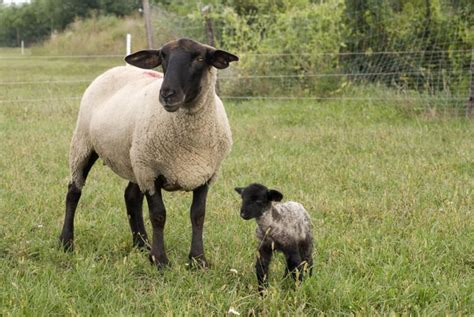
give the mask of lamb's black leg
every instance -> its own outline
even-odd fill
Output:
[[[190,265],[193,266],[204,267],[204,268],[208,267],[208,264],[204,254],[203,239],[203,228],[205,217],[206,202],[209,185],[205,184],[193,190],[193,199],[190,211],[190,214],[192,226],[192,238],[191,247],[189,255]]]
[[[161,188],[157,181],[156,186],[156,191],[152,196],[148,193],[145,194],[148,204],[149,208],[150,220],[152,225],[153,231],[153,236],[151,249],[150,256],[150,260],[155,263],[158,269],[160,269],[168,265],[169,261],[166,255],[164,243],[164,235],[163,233],[166,220],[166,210],[162,199]]]
[[[305,265],[307,265],[308,275],[311,276],[312,276],[313,270],[313,260],[311,256],[308,257],[302,260],[304,260],[307,264]]]
[[[257,257],[255,268],[256,268],[256,272],[258,283],[258,290],[261,294],[268,285],[268,272],[273,252],[270,244],[263,243],[260,247],[258,251],[259,251],[259,255]]]
[[[302,270],[309,273],[309,277],[310,276],[312,275],[313,267],[313,260],[312,255],[313,247],[313,243],[311,239],[307,239],[309,240],[303,241],[301,242],[299,246],[300,254],[303,262],[302,267],[303,265]]]
[[[128,218],[130,226],[132,233],[133,242],[133,246],[142,249],[150,249],[149,246],[148,239],[144,224],[142,210],[144,195],[140,190],[137,184],[129,182],[124,194]]]
[[[285,256],[287,261],[287,269],[290,273],[291,271],[292,276],[295,281],[300,281],[300,283],[303,279],[303,271],[301,266],[302,262],[302,259],[300,255],[299,251],[296,247],[294,250],[292,250],[285,252]]]
[[[80,198],[82,190],[72,181],[68,186],[68,191],[66,197],[66,206],[65,217],[62,232],[59,238],[63,246],[65,251],[72,251],[74,246],[73,244],[74,236],[74,218],[76,209]],[[95,152],[91,152],[91,153],[84,162],[84,165],[82,169],[82,175],[85,182],[89,172],[96,160],[97,160],[98,156]]]

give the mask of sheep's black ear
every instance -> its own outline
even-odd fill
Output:
[[[243,192],[244,188],[240,187],[236,187],[235,190],[235,191],[241,195]]]
[[[161,65],[162,61],[161,62],[160,50],[143,50],[134,53],[125,57],[125,61],[129,64],[140,68],[147,69],[151,69]]]
[[[268,198],[270,201],[274,201],[278,202],[282,200],[283,198],[283,194],[276,190],[270,189],[267,193]]]
[[[208,64],[209,64],[219,69],[224,69],[228,67],[230,62],[237,61],[240,59],[236,56],[228,52],[222,50],[218,50],[212,49],[213,50],[208,50],[207,59]]]

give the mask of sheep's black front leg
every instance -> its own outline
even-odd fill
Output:
[[[287,263],[287,272],[291,272],[292,276],[295,281],[300,281],[300,283],[303,279],[303,274],[302,259],[299,252],[297,248],[294,249],[289,251],[285,251],[285,255]]]
[[[150,219],[152,226],[153,232],[153,236],[151,249],[150,256],[150,260],[160,269],[168,265],[169,261],[166,255],[164,243],[164,228],[166,220],[166,210],[162,198],[161,187],[156,186],[156,192],[152,195],[146,192],[146,198],[148,203],[149,209]]]
[[[256,272],[258,283],[258,292],[262,293],[268,285],[268,275],[269,267],[271,260],[273,252],[271,244],[264,243],[260,246],[259,250],[259,254],[257,257],[255,268],[256,268]]]
[[[149,249],[148,239],[144,224],[142,210],[144,195],[140,190],[137,184],[129,182],[124,194],[128,218],[130,226],[132,233],[133,242],[133,246],[142,249]]]
[[[205,217],[206,202],[209,185],[205,184],[193,190],[193,199],[190,211],[190,214],[192,226],[192,239],[190,253],[189,252],[190,265],[193,266],[204,267],[204,268],[208,267],[208,264],[204,254],[203,239],[203,228]]]

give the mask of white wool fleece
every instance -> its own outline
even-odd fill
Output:
[[[104,162],[118,175],[132,182],[137,183],[143,192],[147,191],[152,195],[156,190],[154,182],[159,175],[163,175],[166,180],[165,189],[190,191],[205,183],[214,179],[222,161],[229,152],[232,144],[231,132],[225,110],[221,101],[215,93],[216,70],[213,68],[203,77],[202,90],[194,102],[192,107],[180,109],[173,113],[167,112],[159,102],[159,93],[163,80],[160,73],[129,66],[114,67],[100,76],[88,87],[82,99],[77,124],[71,144],[70,153],[71,180],[80,188],[85,184],[81,173],[85,158],[91,151],[95,151]]]

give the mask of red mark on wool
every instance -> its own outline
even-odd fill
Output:
[[[164,76],[161,73],[152,71],[145,71],[144,74],[151,77],[157,78],[161,78]]]

